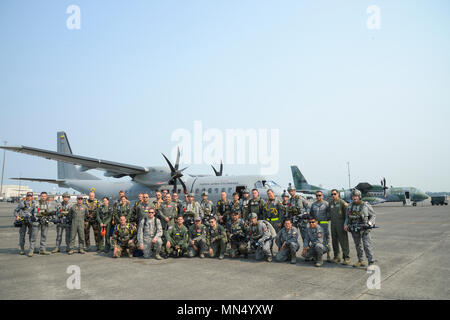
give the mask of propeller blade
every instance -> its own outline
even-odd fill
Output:
[[[180,157],[180,150],[178,146],[177,153],[177,157],[175,165],[175,169],[178,170]]]
[[[178,179],[182,185],[183,186],[184,194],[187,194],[187,188],[184,182],[182,181],[184,180]]]
[[[163,154],[162,154],[169,166],[172,172],[171,171],[172,175],[176,170],[175,169],[167,157]]]
[[[211,165],[211,166],[214,171],[216,176],[219,176],[219,172],[215,169],[213,165]]]
[[[223,163],[221,159],[220,169],[219,173],[221,173],[218,175],[222,176],[223,170]]]

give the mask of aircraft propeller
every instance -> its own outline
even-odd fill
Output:
[[[381,186],[382,184],[384,194],[384,198],[386,198],[386,189],[387,191],[388,187],[386,187],[386,180],[384,177],[381,181]]]
[[[221,160],[220,169],[218,172],[212,164],[211,166],[214,171],[216,176],[222,176],[223,170],[223,163]]]
[[[176,162],[174,167],[167,157],[163,154],[162,154],[168,164],[171,171],[171,177],[168,183],[174,186],[174,190],[176,193],[177,187],[177,181],[179,181],[183,187],[183,190],[186,195],[187,193],[187,188],[185,184],[181,178],[183,175],[183,171],[187,169],[187,167],[184,168],[180,170],[178,169],[179,167],[180,154],[180,150],[178,147],[177,153],[177,157]]]

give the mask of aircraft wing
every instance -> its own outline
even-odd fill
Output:
[[[29,147],[23,146],[0,146],[0,148],[10,151],[32,155],[37,156],[51,160],[61,161],[82,166],[81,170],[84,171],[91,169],[96,169],[105,171],[112,176],[127,175],[133,175],[146,173],[147,169],[143,167],[119,163],[106,160],[92,158],[70,154],[64,154],[53,151]]]
[[[23,180],[37,182],[41,182],[50,183],[59,184],[65,182],[65,180],[46,179],[34,178],[10,178],[8,179],[15,180]]]

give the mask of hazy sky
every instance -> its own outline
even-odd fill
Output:
[[[195,119],[201,121],[204,129],[273,129],[279,129],[279,170],[274,179],[284,186],[291,181],[290,165],[297,164],[310,183],[330,187],[348,187],[347,161],[350,161],[352,186],[362,181],[378,184],[381,177],[386,177],[388,185],[417,187],[425,191],[450,191],[450,87],[450,1],[310,1],[238,0],[106,1],[4,1],[0,3],[0,102],[0,140],[7,140],[9,145],[24,145],[56,150],[56,131],[66,130],[74,153],[137,165],[165,165],[161,152],[170,154],[176,143],[170,140],[173,131],[183,128],[193,132]],[[56,178],[56,162],[30,156],[8,152],[6,156],[5,184],[18,183],[6,178],[16,176]],[[69,5],[78,5],[81,11],[81,29],[69,30],[66,25]],[[260,165],[225,165],[224,174],[259,174]],[[380,7],[380,30],[369,30],[366,23],[370,16],[366,11],[371,4]],[[189,166],[188,173],[213,173],[208,164]],[[26,183],[36,190],[51,190],[52,184]]]

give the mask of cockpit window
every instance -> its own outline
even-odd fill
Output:
[[[281,186],[276,183],[277,182],[271,181],[267,181],[265,184],[266,188],[281,188]]]
[[[261,181],[257,181],[255,184],[255,188],[259,189],[263,188],[263,185]]]

